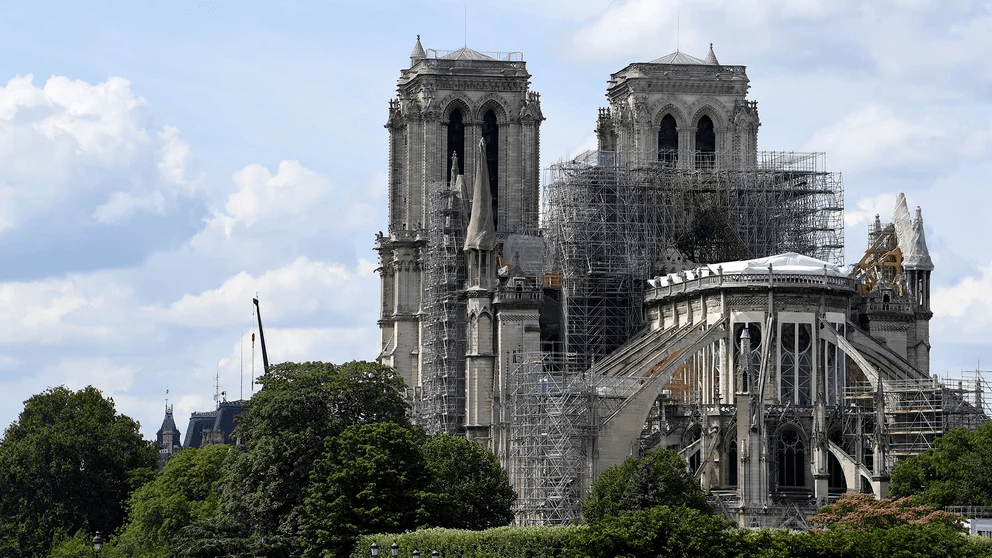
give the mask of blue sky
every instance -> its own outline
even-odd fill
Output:
[[[951,376],[992,360],[992,247],[988,242],[992,137],[992,3],[909,0],[867,3],[847,0],[547,1],[461,2],[365,1],[77,1],[71,2],[11,2],[0,8],[0,321],[0,427],[16,419],[24,400],[52,385],[98,386],[151,437],[161,423],[167,388],[182,431],[189,411],[211,409],[215,373],[231,399],[251,395],[252,295],[260,296],[271,361],[374,359],[377,352],[378,282],[372,237],[385,227],[386,114],[400,72],[419,33],[426,48],[455,49],[465,44],[480,51],[522,51],[547,119],[542,128],[542,166],[594,146],[593,130],[609,73],[677,50],[703,58],[711,41],[721,63],[746,65],[760,116],[759,149],[826,152],[829,169],[844,173],[848,263],[861,257],[872,216],[890,217],[898,191],[922,209],[934,262],[933,373]],[[254,372],[262,370],[256,348]]]

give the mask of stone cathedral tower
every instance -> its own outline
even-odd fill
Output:
[[[425,421],[431,429],[464,433],[465,415],[466,296],[467,271],[463,243],[472,203],[462,176],[475,177],[477,166],[483,165],[488,176],[488,202],[495,234],[494,253],[499,253],[508,235],[532,234],[538,229],[540,164],[539,159],[539,128],[543,120],[538,94],[529,90],[529,75],[521,53],[481,53],[466,47],[451,52],[423,48],[419,35],[407,69],[401,70],[396,97],[389,104],[389,213],[388,234],[376,237],[376,249],[380,254],[381,302],[379,362],[393,367],[426,404],[417,411],[440,419],[432,423],[429,416]]]
[[[621,163],[640,165],[656,163],[682,169],[720,169],[752,167],[756,164],[758,119],[757,103],[746,99],[749,83],[744,66],[719,65],[711,44],[708,56],[703,60],[678,51],[647,63],[634,63],[611,75],[607,93],[611,108],[601,109],[597,127],[599,150],[622,153],[633,160]]]

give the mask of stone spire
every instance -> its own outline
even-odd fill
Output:
[[[492,211],[492,200],[489,185],[488,169],[486,159],[486,148],[484,140],[480,140],[477,156],[475,180],[471,215],[467,229],[463,250],[470,250],[489,251],[495,248],[496,241],[494,223]]]
[[[934,265],[930,256],[926,241],[921,208],[917,205],[915,217],[912,223],[912,235],[914,247],[913,253],[914,259],[910,262],[906,262],[905,265],[923,270],[934,270]]]
[[[410,64],[412,68],[415,65],[416,61],[426,58],[426,53],[421,43],[420,39],[420,35],[418,33],[416,43],[410,56],[411,64]]]
[[[707,56],[705,60],[707,64],[720,65],[715,55],[713,48],[713,43],[710,43],[710,48]]]

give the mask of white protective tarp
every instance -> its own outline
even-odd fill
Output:
[[[898,245],[902,252],[903,259],[902,264],[904,268],[930,270],[934,268],[926,243],[921,211],[917,207],[916,219],[910,218],[907,201],[904,194],[900,193],[897,198],[893,221],[896,231]]]
[[[736,276],[760,274],[768,275],[770,266],[773,275],[812,275],[836,277],[848,277],[848,269],[844,266],[840,266],[793,252],[789,252],[768,257],[706,265],[699,268],[687,270],[681,273],[675,273],[648,281],[651,285],[655,287],[695,280],[700,277],[716,276],[721,272],[726,277],[730,279]]]

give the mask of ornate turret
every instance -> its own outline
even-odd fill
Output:
[[[410,56],[410,64],[412,68],[419,60],[426,58],[426,54],[420,40],[420,36],[418,33],[416,43]]]
[[[891,223],[882,226],[878,216],[869,228],[869,246],[860,262],[855,264],[853,274],[858,282],[858,290],[862,297],[860,301],[860,325],[923,373],[929,373],[929,321],[932,317],[930,306],[930,275],[934,267],[926,244],[921,211],[917,209],[916,217],[911,219],[905,195],[900,193],[897,198]]]
[[[181,442],[181,434],[175,423],[173,415],[173,406],[166,403],[165,414],[162,425],[156,434],[156,440],[158,445],[160,457],[159,462],[160,467],[173,455],[182,449]]]

